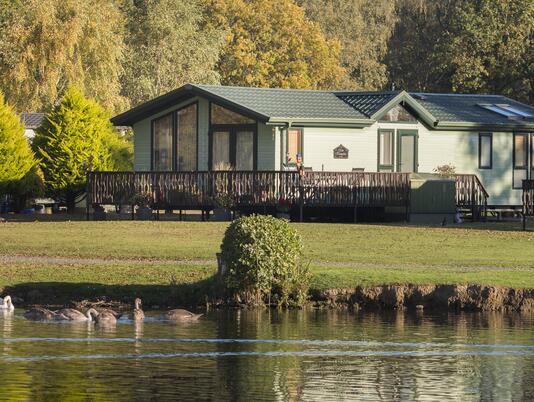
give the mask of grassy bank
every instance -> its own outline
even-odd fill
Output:
[[[151,295],[155,302],[167,295],[182,296],[197,293],[208,284],[216,269],[215,256],[226,227],[226,223],[180,222],[48,222],[14,223],[0,224],[0,284],[0,286],[21,289],[39,288],[44,292],[47,286],[63,289],[64,293],[86,297],[97,294],[125,297],[141,292]],[[317,289],[394,284],[459,284],[472,283],[534,289],[534,234],[510,230],[512,227],[496,224],[441,228],[380,225],[294,224],[304,239],[305,255],[313,274],[312,286]]]

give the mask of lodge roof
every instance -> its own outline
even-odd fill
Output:
[[[138,106],[113,118],[112,122],[116,125],[131,125],[188,99],[197,96],[203,97],[269,124],[347,125],[356,126],[370,126],[394,105],[401,103],[417,115],[423,123],[435,129],[485,129],[500,128],[505,129],[534,128],[534,107],[516,101],[500,95],[410,93],[403,91],[365,92],[351,91],[304,90],[187,84],[177,89]],[[502,111],[502,107],[510,108],[516,112]]]

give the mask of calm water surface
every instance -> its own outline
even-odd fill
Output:
[[[534,318],[519,315],[483,314],[354,313],[334,311],[284,312],[248,311],[208,313],[199,323],[174,325],[159,321],[153,312],[142,325],[124,321],[113,327],[101,328],[92,324],[40,323],[26,321],[19,310],[13,315],[0,315],[0,401],[66,400],[139,401],[159,400],[278,400],[283,401],[388,400],[425,401],[534,400]]]

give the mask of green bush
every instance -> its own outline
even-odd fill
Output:
[[[310,279],[308,268],[302,265],[302,243],[299,234],[291,227],[287,221],[269,216],[251,215],[232,222],[226,231],[221,247],[221,256],[227,267],[224,280],[227,289],[237,295],[245,302],[249,304],[259,304],[270,300],[276,302],[279,306],[301,305],[306,302]]]

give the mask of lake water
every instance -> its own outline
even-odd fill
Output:
[[[101,328],[92,324],[45,323],[25,321],[18,309],[14,315],[0,315],[0,400],[18,401],[53,400],[145,401],[154,400],[333,401],[337,400],[506,401],[534,400],[534,320],[530,316],[472,313],[467,314],[393,313],[353,313],[341,311],[221,311],[209,313],[196,324],[171,324],[159,321],[153,312],[143,324],[136,325],[130,321],[120,322],[114,327]]]

